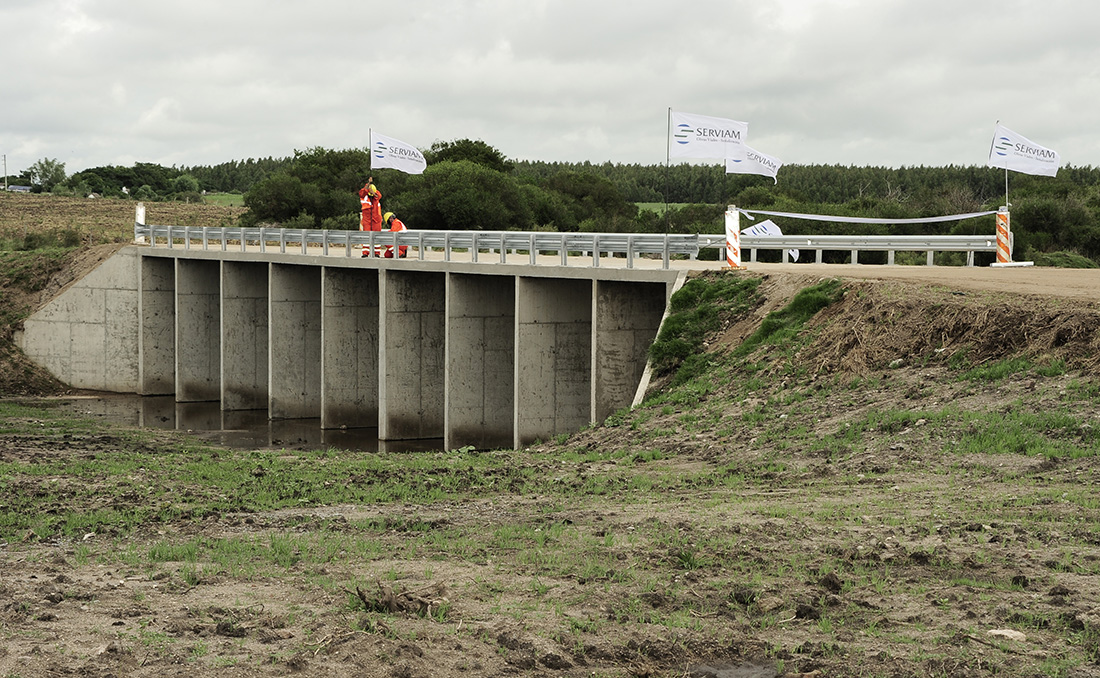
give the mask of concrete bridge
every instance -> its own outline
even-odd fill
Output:
[[[498,262],[399,260],[294,253],[163,248],[128,245],[25,322],[20,344],[27,356],[73,387],[148,395],[174,394],[178,402],[219,401],[224,411],[266,409],[271,419],[320,418],[323,428],[378,427],[380,440],[443,438],[446,446],[515,447],[581,428],[633,403],[670,294],[686,272],[672,268],[565,267]]]

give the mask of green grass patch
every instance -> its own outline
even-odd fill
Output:
[[[1098,268],[1100,265],[1091,259],[1074,252],[1064,251],[1044,253],[1038,253],[1034,255],[1033,259],[1036,266],[1065,268]]]
[[[746,339],[736,351],[735,355],[746,356],[763,344],[782,344],[794,338],[799,332],[804,324],[818,312],[830,304],[840,299],[845,293],[840,279],[830,279],[802,290],[783,308],[768,314],[756,332]]]
[[[759,302],[758,288],[761,278],[723,275],[692,278],[671,297],[669,313],[656,340],[650,349],[650,357],[655,370],[659,375],[678,370],[675,382],[680,383],[687,381],[705,372],[710,364],[709,357],[702,353],[703,342],[707,336],[720,328],[723,321],[745,313]]]
[[[997,362],[972,368],[964,372],[960,377],[965,380],[979,382],[990,382],[999,381],[1016,374],[1025,373],[1033,367],[1031,361],[1025,358],[1009,358]]]
[[[244,207],[244,196],[240,193],[208,193],[203,196],[203,201],[207,204],[235,207]]]

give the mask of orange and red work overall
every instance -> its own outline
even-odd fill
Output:
[[[361,231],[381,231],[382,225],[381,199],[382,195],[373,184],[369,183],[359,190],[359,194],[361,205]]]
[[[408,230],[401,221],[389,213],[387,221],[389,227],[389,231],[396,232]],[[386,258],[394,258],[393,246],[387,246],[383,255]],[[406,258],[408,246],[403,245],[398,247],[399,253],[399,258]]]

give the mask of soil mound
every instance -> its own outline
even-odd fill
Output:
[[[1100,366],[1100,307],[1093,303],[987,291],[961,291],[938,286],[890,281],[849,281],[844,299],[821,312],[811,324],[817,334],[800,359],[825,371],[863,374],[892,365],[949,361],[958,366],[975,366],[1019,356],[1038,362],[1063,361],[1067,367],[1093,372]]]

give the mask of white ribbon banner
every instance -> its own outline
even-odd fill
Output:
[[[935,217],[896,219],[839,216],[813,214],[804,214],[780,212],[757,210],[748,210],[739,208],[738,211],[753,219],[753,215],[761,215],[840,223],[883,224],[911,224],[934,223],[953,221],[958,221],[966,219],[991,215],[998,212],[990,211]]]

